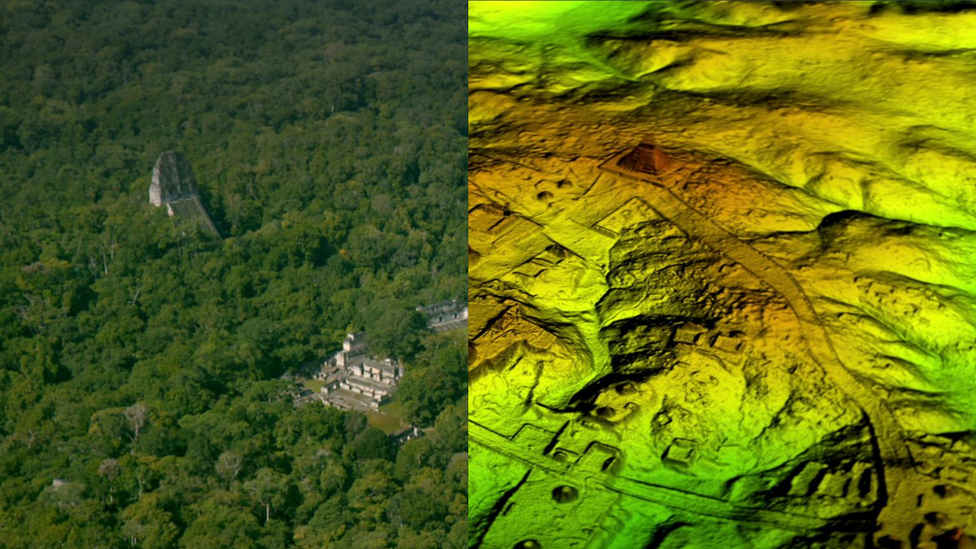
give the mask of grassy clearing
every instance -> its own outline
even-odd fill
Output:
[[[381,406],[379,411],[370,411],[364,412],[370,424],[388,434],[408,425],[403,419],[403,411],[401,403],[394,401]]]
[[[405,425],[399,417],[380,411],[371,410],[364,412],[370,424],[388,434],[393,432]]]
[[[381,406],[380,410],[385,413],[396,417],[402,420],[404,416],[404,411],[401,402],[397,401],[393,401],[388,403]]]
[[[306,380],[303,380],[302,383],[305,387],[312,391],[316,393],[319,392],[324,385],[324,381],[315,379],[310,379]]]

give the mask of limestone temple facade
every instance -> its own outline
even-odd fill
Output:
[[[403,374],[403,366],[390,358],[380,360],[369,356],[367,343],[364,332],[349,333],[343,343],[343,348],[325,362],[322,369],[315,377],[325,382],[321,390],[320,398],[326,405],[349,410],[376,410],[392,393]]]
[[[184,153],[177,151],[166,151],[160,155],[154,167],[152,181],[149,191],[150,203],[157,207],[165,206],[169,214],[196,225],[206,232],[219,236],[216,228],[200,199],[198,186],[192,167]]]
[[[468,308],[466,304],[455,299],[436,303],[428,306],[420,306],[416,309],[428,316],[428,327],[435,332],[442,332],[461,328],[467,325],[468,317]]]

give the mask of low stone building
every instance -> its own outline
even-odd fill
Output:
[[[160,155],[154,167],[152,181],[149,191],[150,203],[157,207],[166,207],[168,214],[197,226],[206,232],[219,236],[217,229],[206,210],[200,198],[196,177],[188,160],[181,151],[166,151]]]
[[[359,410],[376,410],[393,392],[403,373],[403,366],[390,358],[379,359],[369,356],[365,333],[349,333],[343,343],[343,348],[324,363],[321,372],[315,376],[325,382],[321,392],[322,401],[327,405],[342,409]]]
[[[397,445],[402,445],[409,441],[420,437],[424,434],[423,430],[413,425],[409,425],[389,434],[390,439]]]
[[[427,315],[429,328],[436,332],[442,332],[462,328],[467,326],[468,316],[468,307],[466,303],[454,299],[440,302],[430,305],[417,307],[417,310]]]

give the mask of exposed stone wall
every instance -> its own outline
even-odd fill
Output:
[[[199,196],[197,181],[191,165],[184,153],[177,151],[166,151],[160,155],[154,167],[152,183],[150,189],[150,202],[156,206]]]

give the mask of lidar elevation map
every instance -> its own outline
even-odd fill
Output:
[[[469,3],[469,327],[470,547],[490,549],[618,548],[623,549],[807,548],[952,549],[976,547],[976,86],[976,5],[968,2],[479,2]]]

